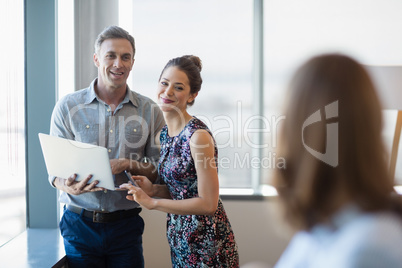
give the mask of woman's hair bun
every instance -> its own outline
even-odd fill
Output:
[[[202,64],[201,60],[198,56],[192,55],[187,55],[183,56],[183,57],[188,59],[192,61],[198,68],[201,73],[202,68]]]

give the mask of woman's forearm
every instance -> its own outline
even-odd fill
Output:
[[[180,200],[162,199],[154,199],[154,205],[153,209],[169,213],[177,214],[182,215],[213,215],[217,208],[217,203],[214,203],[201,197],[196,197],[192,198]]]

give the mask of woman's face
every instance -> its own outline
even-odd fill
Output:
[[[177,112],[179,111],[184,112],[188,104],[194,100],[197,94],[190,93],[190,84],[187,75],[176,67],[172,66],[167,68],[162,74],[158,84],[158,102],[163,112],[175,111]]]

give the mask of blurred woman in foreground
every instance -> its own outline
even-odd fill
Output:
[[[286,116],[280,137],[278,155],[286,160],[286,168],[277,170],[275,182],[284,214],[284,218],[297,232],[275,267],[338,267],[402,267],[402,210],[401,199],[394,190],[392,178],[388,175],[387,158],[381,135],[382,127],[382,119],[381,106],[372,82],[367,72],[359,63],[347,56],[335,54],[327,54],[312,58],[299,68],[291,83],[286,108]]]

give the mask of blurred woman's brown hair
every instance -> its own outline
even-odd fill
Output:
[[[376,211],[392,209],[396,195],[393,188],[393,181],[388,174],[387,156],[382,139],[382,119],[381,106],[371,79],[363,66],[348,56],[336,54],[326,54],[312,58],[298,69],[291,81],[285,112],[286,117],[281,130],[277,155],[284,158],[286,162],[286,168],[276,170],[275,181],[281,203],[284,208],[285,218],[294,228],[308,230],[316,224],[325,222],[343,206],[349,203],[356,204],[362,211]],[[318,111],[316,123],[306,124],[308,118]],[[317,152],[315,157],[312,151]],[[329,136],[332,140],[327,142]]]

